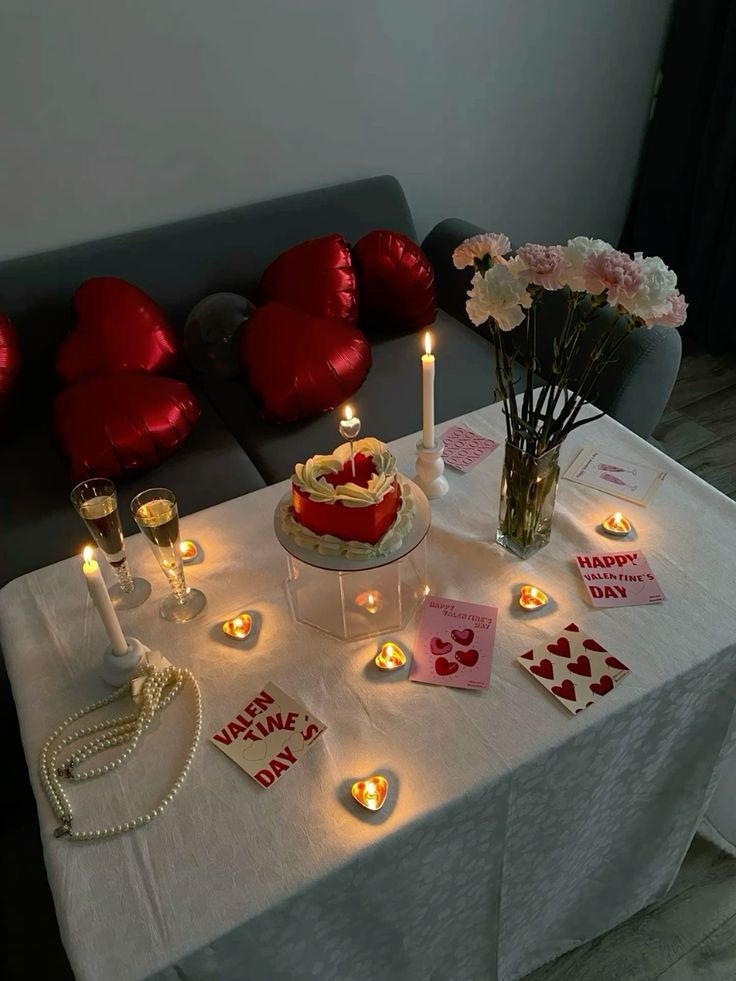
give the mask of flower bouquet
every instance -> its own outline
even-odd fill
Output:
[[[507,438],[497,541],[521,557],[531,555],[549,541],[559,470],[559,450],[567,434],[598,416],[579,418],[583,406],[596,398],[598,382],[631,330],[659,325],[678,327],[686,320],[687,303],[677,288],[677,277],[659,257],[630,256],[597,239],[578,237],[563,245],[524,244],[513,253],[508,236],[490,232],[469,238],[454,250],[453,261],[456,268],[474,269],[466,307],[469,318],[477,327],[489,322],[496,355],[496,386],[503,405]],[[546,291],[561,291],[564,301],[563,323],[553,339],[551,369],[540,387],[534,388],[534,373],[540,369],[537,354],[537,312]],[[594,340],[585,365],[578,365],[582,337],[607,304],[612,309],[609,327]],[[517,382],[522,382],[518,397],[515,391]]]

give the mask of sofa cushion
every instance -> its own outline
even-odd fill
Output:
[[[164,313],[148,295],[137,287],[116,277],[105,276],[88,279],[74,293],[74,303],[77,322],[60,347],[56,361],[57,371],[66,383],[114,372],[125,371],[165,374],[176,371],[178,360],[176,339]]]
[[[352,249],[358,280],[360,311],[360,324],[371,336],[377,332],[406,333],[432,326],[436,315],[436,302],[434,274],[431,264],[418,245],[405,235],[389,230],[375,230],[362,237]]]
[[[335,233],[320,238],[308,240],[288,249],[271,262],[262,275],[259,292],[260,302],[281,301],[314,315],[347,320],[356,324],[358,317],[358,304],[356,280],[349,243],[339,234]]]
[[[273,483],[289,477],[295,464],[315,453],[330,453],[341,441],[338,432],[338,414],[333,412],[312,420],[277,426],[260,418],[256,399],[244,384],[221,379],[208,379],[204,384],[208,397],[267,481]],[[363,422],[362,433],[387,441],[421,429],[421,375],[422,333],[386,338],[372,345],[373,366],[362,386],[350,400]],[[436,420],[440,424],[461,414],[475,410],[495,401],[495,360],[491,342],[439,310],[433,333],[437,360],[436,385]]]
[[[55,444],[50,426],[38,424],[22,432],[16,432],[2,444],[3,478],[0,484],[0,586],[18,576],[78,553],[88,540],[85,529],[68,500],[73,483]],[[190,438],[173,456],[144,475],[116,483],[124,532],[128,535],[138,532],[130,512],[130,501],[139,491],[152,486],[169,487],[176,493],[180,515],[187,515],[265,486],[264,481],[252,462],[228,431],[206,398],[200,396],[201,416]]]
[[[149,470],[170,456],[189,436],[200,414],[198,401],[187,385],[180,381],[141,374],[122,372],[77,382],[59,393],[54,408],[54,427],[58,441],[68,460],[71,477],[75,482],[95,475],[115,479],[125,474],[141,473]]]
[[[271,302],[257,309],[241,331],[241,362],[252,390],[261,403],[263,415],[272,422],[292,422],[328,411],[350,397],[362,383],[371,365],[370,346],[361,331],[344,320],[309,314],[283,303]]]

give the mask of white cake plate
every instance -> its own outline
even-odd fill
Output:
[[[411,490],[415,506],[414,518],[412,527],[399,548],[387,555],[364,560],[351,560],[344,556],[324,555],[313,549],[301,546],[280,527],[279,514],[283,505],[291,503],[291,490],[283,496],[274,512],[274,530],[280,545],[290,554],[301,562],[323,570],[341,572],[363,571],[379,568],[392,563],[409,554],[423,541],[429,531],[431,520],[431,509],[426,495],[416,483],[404,477]]]

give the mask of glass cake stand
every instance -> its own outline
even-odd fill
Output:
[[[415,505],[413,526],[398,550],[388,556],[358,562],[339,556],[326,556],[298,544],[280,527],[279,514],[282,507],[291,501],[290,491],[280,500],[274,515],[275,534],[286,555],[287,571],[286,589],[294,619],[339,639],[351,641],[401,629],[412,619],[426,592],[426,540],[431,518],[430,505],[424,493],[414,482],[408,481]]]

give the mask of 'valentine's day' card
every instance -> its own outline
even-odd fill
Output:
[[[645,506],[650,501],[655,492],[667,475],[665,471],[626,461],[609,454],[585,446],[578,454],[563,476],[568,480],[598,489],[618,497]]]
[[[323,723],[309,713],[301,703],[290,697],[274,684],[270,684],[240,709],[236,715],[209,739],[263,787],[270,787],[299,760],[313,743],[327,729]]]
[[[423,606],[409,679],[419,682],[483,690],[488,687],[490,675],[497,618],[497,608],[428,595]]]
[[[610,607],[659,603],[664,599],[664,595],[643,553],[633,550],[628,552],[585,555],[576,555],[576,562],[589,594],[592,604],[597,607]]]
[[[493,440],[479,435],[464,427],[457,425],[446,431],[442,436],[444,445],[443,458],[446,464],[461,472],[469,471],[496,449],[499,444]]]
[[[575,623],[569,623],[563,631],[548,642],[517,657],[517,662],[526,670],[572,713],[577,714],[609,693],[628,674],[630,669],[595,640],[586,635]]]

